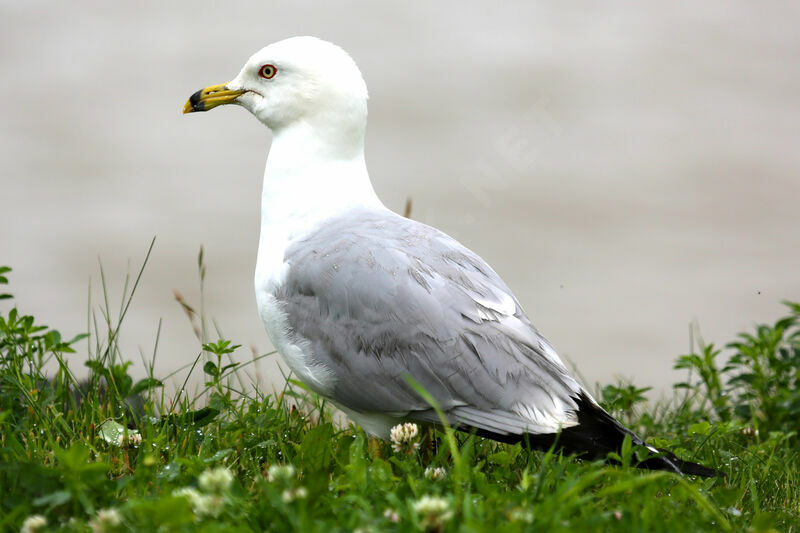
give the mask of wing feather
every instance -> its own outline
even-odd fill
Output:
[[[453,422],[501,434],[552,432],[577,423],[575,398],[584,389],[570,376],[551,345],[539,335],[504,282],[480,257],[438,230],[385,211],[358,209],[333,219],[289,247],[284,258],[289,267],[285,282],[276,293],[293,334],[311,349],[310,360],[331,370],[336,379],[331,399],[355,412],[405,412],[410,419],[431,420],[431,409],[406,381],[409,375],[435,398]]]

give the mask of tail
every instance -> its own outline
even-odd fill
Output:
[[[643,446],[658,454],[638,464],[639,468],[668,471],[681,474],[705,477],[725,477],[723,472],[695,463],[682,460],[668,450],[658,450],[646,444],[642,439],[626,428],[599,406],[586,394],[582,392],[575,400],[578,405],[578,425],[563,429],[560,433],[516,435],[501,435],[481,430],[476,434],[509,443],[522,442],[535,449],[547,450],[553,447],[564,452],[592,459],[605,459],[610,452],[620,453],[626,434],[634,445]]]

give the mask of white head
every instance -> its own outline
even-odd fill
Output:
[[[329,42],[313,37],[293,37],[267,46],[250,57],[238,75],[229,83],[205,88],[192,95],[184,109],[184,113],[208,110],[220,105],[233,103],[244,107],[277,134],[292,126],[311,127],[319,137],[359,134],[362,139],[367,117],[367,92],[366,85],[356,64],[344,50]]]

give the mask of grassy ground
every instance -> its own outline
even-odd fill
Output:
[[[361,429],[337,427],[324,403],[291,380],[279,395],[243,392],[236,375],[243,367],[232,362],[237,347],[224,340],[208,344],[191,371],[204,374],[208,386],[204,395],[192,399],[182,391],[167,393],[156,375],[134,382],[116,344],[121,318],[112,321],[107,302],[95,321],[91,337],[68,340],[15,308],[0,314],[0,531],[271,531],[746,531],[800,531],[800,456],[797,432],[800,427],[800,305],[790,304],[787,318],[739,337],[724,353],[733,356],[725,367],[715,346],[700,346],[696,353],[678,357],[676,366],[687,370],[687,382],[676,384],[674,400],[648,408],[642,397],[646,389],[629,384],[608,385],[597,392],[606,407],[657,446],[726,472],[728,479],[694,479],[636,469],[637,450],[624,449],[618,466],[541,453],[457,433],[407,428],[407,440],[393,444],[369,440]],[[79,384],[68,364],[72,352],[89,350],[89,382]],[[8,269],[0,269],[0,285],[7,282]],[[128,293],[119,314],[122,318],[131,298]]]

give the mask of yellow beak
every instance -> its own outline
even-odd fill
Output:
[[[232,103],[240,96],[246,92],[245,90],[229,90],[225,84],[222,84],[203,88],[190,96],[184,106],[183,113],[185,114],[194,112],[207,111],[218,106]]]

